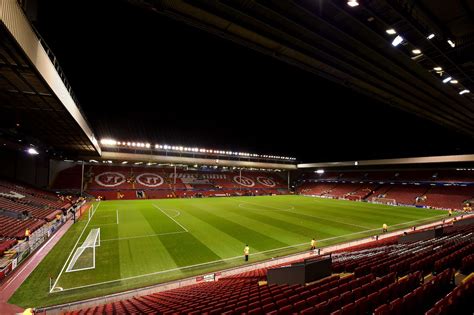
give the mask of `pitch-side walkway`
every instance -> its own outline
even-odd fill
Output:
[[[41,310],[48,314],[59,314],[63,312],[92,307],[138,296],[146,295],[195,284],[203,277],[197,276],[184,279],[123,292],[76,302],[53,306],[45,308]],[[287,256],[276,259],[260,262],[221,271],[216,273],[216,279],[249,271],[262,268],[268,268],[273,266],[291,262],[297,260],[313,257],[317,255],[314,251],[308,251],[306,252]],[[373,237],[368,237],[354,241],[321,248],[321,255],[339,250],[374,241]],[[379,235],[379,241],[393,236],[401,235],[405,232],[409,232],[413,230],[411,227],[405,229]],[[423,225],[417,226],[417,230],[438,226],[442,224],[447,225],[452,223],[452,219],[444,221],[439,221]],[[464,219],[474,217],[474,215],[464,215]]]
[[[38,249],[24,262],[16,269],[13,272],[0,287],[0,314],[13,314],[24,311],[23,309],[15,305],[8,304],[7,301],[43,259],[73,224],[72,220],[68,220],[57,232]]]

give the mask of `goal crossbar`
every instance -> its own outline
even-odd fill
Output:
[[[95,264],[96,248],[100,246],[100,228],[94,228],[96,229],[91,229],[88,235],[80,247],[77,248],[67,267],[66,272],[72,272],[86,270],[95,268]]]

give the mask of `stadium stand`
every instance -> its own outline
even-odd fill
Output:
[[[0,237],[11,238],[15,238],[19,239],[24,238],[24,235],[26,228],[29,228],[31,232],[33,232],[40,228],[45,222],[44,220],[36,219],[33,218],[21,220],[8,217],[4,216],[0,216]]]
[[[212,196],[283,194],[288,193],[286,181],[276,172],[246,171],[242,172],[242,179],[238,178],[241,174],[237,171],[207,170],[196,170],[178,169],[175,176],[173,168],[142,167],[138,166],[131,167],[115,166],[97,166],[91,165],[86,167],[84,177],[85,186],[84,190],[94,196],[100,196],[106,199],[174,198],[179,197]],[[59,189],[67,189],[81,182],[81,172],[77,165],[59,172],[52,187]]]
[[[0,257],[3,256],[4,252],[6,251],[12,247],[17,243],[17,241],[13,239],[0,239]]]
[[[394,200],[397,204],[447,209],[463,209],[464,203],[474,199],[474,177],[472,172],[460,172],[434,171],[400,171],[348,172],[344,173],[338,172],[329,172],[322,174],[303,173],[299,178],[297,186],[297,193],[301,194],[335,198],[371,201],[378,199]]]
[[[446,311],[457,310],[456,314],[471,314],[474,305],[468,299],[472,296],[474,275],[469,276],[456,286],[454,275],[457,269],[464,273],[472,271],[474,225],[446,227],[442,237],[410,243],[398,244],[396,238],[390,238],[381,242],[375,241],[371,244],[356,247],[332,254],[333,275],[306,285],[268,285],[261,281],[265,279],[267,269],[260,269],[228,277],[224,277],[214,282],[207,282],[163,292],[142,296],[68,313],[69,314],[108,314],[121,313],[126,314],[158,312],[164,314],[312,314],[425,314],[447,314]]]
[[[58,213],[61,213],[61,209],[70,206],[70,200],[61,200],[54,194],[31,187],[25,186],[2,180],[0,183],[0,212],[6,213],[12,214],[18,218],[27,217],[31,217],[48,221],[53,220]]]

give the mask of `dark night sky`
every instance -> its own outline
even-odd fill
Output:
[[[304,161],[344,160],[438,154],[467,153],[473,140],[427,121],[379,103],[284,63],[177,22],[117,0],[40,0],[38,20],[35,24],[59,60],[94,130],[99,137],[113,137],[119,140],[143,141],[245,151],[266,154],[277,154],[294,156]]]

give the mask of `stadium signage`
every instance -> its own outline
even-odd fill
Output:
[[[208,282],[212,282],[216,280],[216,274],[212,273],[214,274],[203,275],[205,276],[200,276],[196,277],[196,282],[201,282],[203,281]]]
[[[145,173],[141,174],[136,177],[136,181],[140,184],[147,187],[157,187],[163,184],[164,181],[162,177],[156,174],[152,173]]]
[[[115,187],[120,185],[126,181],[126,179],[124,175],[118,172],[105,172],[96,176],[95,179],[96,183],[102,186],[107,187]]]
[[[260,177],[257,177],[257,181],[261,184],[268,187],[275,187],[276,185],[275,181],[270,178],[262,177],[258,176]]]
[[[251,179],[243,176],[234,176],[233,180],[238,184],[239,184],[246,187],[251,187],[255,186],[255,182]]]

